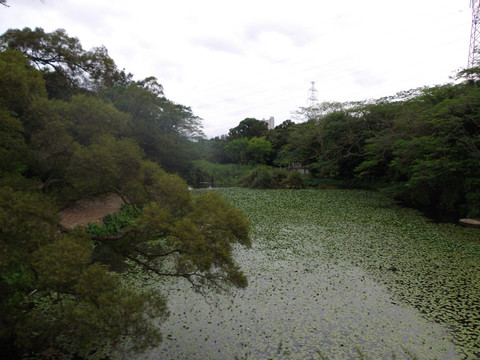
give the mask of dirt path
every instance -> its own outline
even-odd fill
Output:
[[[121,198],[113,194],[102,200],[97,198],[91,199],[85,199],[77,201],[74,206],[63,210],[60,214],[61,219],[60,224],[68,228],[73,228],[77,226],[86,226],[89,222],[101,224],[104,215],[116,212],[120,209],[122,202]]]

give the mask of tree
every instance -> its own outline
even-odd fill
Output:
[[[131,139],[116,140],[112,135],[98,136],[93,143],[88,146],[77,146],[72,156],[67,172],[67,179],[79,193],[84,195],[91,194],[103,194],[111,192],[121,196],[125,203],[134,204],[131,194],[126,192],[125,187],[129,184],[137,180],[138,175],[141,168],[142,152],[138,145]]]
[[[275,165],[286,166],[294,162],[302,163],[305,166],[314,162],[320,155],[323,149],[322,130],[320,126],[318,126],[314,120],[298,124],[297,124],[288,135],[288,141],[277,154],[275,161]]]
[[[253,137],[249,140],[247,149],[249,160],[254,163],[261,164],[265,164],[270,161],[271,156],[273,151],[272,144],[264,137]]]
[[[171,101],[164,96],[162,85],[152,76],[140,81],[133,81],[133,75],[117,69],[106,48],[100,46],[86,52],[77,38],[71,37],[62,29],[49,33],[40,28],[33,30],[26,28],[22,30],[10,29],[0,37],[0,49],[24,53],[23,66],[33,72],[33,67],[25,66],[29,63],[41,70],[36,74],[44,79],[43,91],[47,90],[48,98],[62,100],[72,105],[65,108],[67,121],[76,125],[68,131],[75,141],[86,144],[95,136],[110,131],[116,135],[120,134],[135,137],[149,159],[159,162],[166,170],[188,176],[192,167],[191,160],[194,155],[189,142],[203,137],[201,119],[193,114],[191,108]],[[20,105],[29,103],[21,100]],[[115,114],[113,107],[119,110]]]
[[[121,271],[135,271],[147,275],[187,279],[203,295],[211,288],[245,287],[248,281],[232,257],[235,244],[250,246],[248,223],[242,213],[217,194],[192,195],[184,180],[163,170],[154,160],[178,162],[171,167],[179,168],[189,150],[187,141],[200,134],[200,121],[187,107],[173,103],[164,97],[161,85],[152,77],[136,83],[123,72],[116,74],[106,52],[101,49],[85,53],[76,39],[69,38],[63,30],[48,35],[41,30],[9,30],[0,40],[0,188],[0,358],[73,358],[106,359],[116,351],[139,352],[157,344],[162,337],[156,325],[167,314],[165,298],[160,294],[126,286]],[[59,225],[57,204],[91,195],[100,197],[114,192],[124,200],[124,211],[131,211],[128,221],[96,233],[91,228],[71,230]],[[9,47],[20,48],[26,55]]]
[[[248,160],[248,150],[249,142],[248,138],[244,137],[242,138],[238,138],[230,141],[226,144],[224,148],[225,152],[230,159],[235,162],[239,164],[246,164]]]
[[[259,137],[266,136],[268,132],[268,125],[266,122],[257,120],[253,118],[246,118],[240,122],[238,126],[229,130],[228,139],[229,141],[245,137],[245,138],[249,139],[253,137]]]
[[[40,247],[48,243],[49,239],[55,237],[56,209],[48,202],[44,202],[41,194],[14,190],[8,186],[1,186],[0,191],[0,324],[0,354],[6,358],[14,358],[17,351],[14,344],[16,337],[15,328],[28,317],[28,304],[32,299],[27,296],[35,289],[35,277],[31,267],[32,263],[31,254]]]
[[[230,162],[229,158],[226,154],[224,148],[227,142],[224,135],[221,137],[217,137],[210,139],[202,139],[194,143],[195,151],[198,155],[198,159],[204,159],[212,163],[216,163],[225,164]]]
[[[131,83],[126,86],[117,86],[105,95],[120,111],[130,114],[132,119],[130,135],[136,139],[148,158],[159,163],[167,171],[179,173],[186,176],[192,167],[189,160],[193,157],[189,144],[191,140],[203,137],[200,118],[196,117],[188,107],[174,103],[164,97],[162,91],[162,87],[157,83],[155,78],[148,78],[139,82]]]
[[[23,117],[24,135],[25,140],[28,146],[29,153],[27,158],[28,172],[37,176],[43,181],[47,182],[53,179],[64,179],[65,175],[65,171],[69,163],[73,150],[73,145],[74,139],[71,132],[72,126],[72,119],[67,116],[68,103],[58,100],[51,100],[44,98],[36,100]]]
[[[155,163],[142,159],[140,149],[133,143],[126,140],[115,140],[111,138],[103,138],[100,142],[77,150],[72,159],[69,180],[81,193],[97,193],[116,192],[127,204],[141,206],[140,218],[122,233],[111,237],[94,237],[102,246],[97,250],[113,254],[113,259],[129,259],[146,270],[160,276],[170,276],[186,278],[200,292],[204,286],[221,287],[226,284],[242,287],[246,285],[246,279],[234,262],[232,256],[232,246],[235,242],[249,247],[248,223],[241,213],[217,194],[211,192],[193,199],[185,182],[177,176],[166,173]]]
[[[429,215],[445,219],[456,219],[460,216],[479,214],[478,170],[479,146],[478,136],[480,129],[478,120],[479,106],[477,98],[479,89],[476,83],[454,85],[447,85],[425,89],[414,97],[402,102],[375,104],[368,107],[368,112],[362,112],[362,118],[370,119],[371,135],[365,142],[365,155],[362,163],[356,167],[357,175],[363,179],[382,179],[391,183],[390,192],[398,199],[409,205],[428,211]]]
[[[16,358],[15,352],[35,358],[65,358],[69,357],[92,358],[103,358],[121,345],[125,335],[133,337],[133,350],[142,350],[159,340],[160,334],[151,322],[145,321],[145,317],[161,317],[166,315],[165,300],[157,294],[140,293],[124,286],[117,276],[98,263],[92,263],[92,244],[81,232],[68,235],[58,235],[57,222],[57,210],[43,194],[18,191],[5,187],[0,192],[0,305],[1,312],[0,353],[4,358]],[[15,342],[17,350],[12,346]]]
[[[150,319],[160,319],[166,315],[165,300],[160,294],[130,289],[123,285],[118,276],[108,271],[104,264],[110,265],[112,269],[125,269],[126,264],[157,276],[183,278],[204,295],[210,288],[227,290],[230,286],[245,287],[248,281],[232,257],[234,243],[250,246],[248,223],[242,213],[217,194],[209,192],[193,198],[185,182],[175,175],[167,174],[154,163],[143,159],[141,149],[130,139],[117,140],[104,135],[88,146],[77,145],[66,177],[81,195],[91,191],[98,194],[114,191],[135,207],[135,220],[114,234],[88,236],[82,231],[68,231],[64,229],[59,234],[57,210],[45,194],[3,187],[0,193],[0,261],[1,317],[0,348],[37,358],[56,357],[104,358],[120,347],[125,351],[142,351],[158,342],[161,335]],[[124,342],[125,336],[131,337],[131,342]]]
[[[117,110],[114,106],[105,103],[99,99],[92,96],[82,95],[75,95],[68,103],[64,113],[66,120],[70,125],[70,131],[74,140],[83,145],[88,145],[97,137],[103,135],[109,135],[117,137],[126,134],[130,120],[130,116]]]
[[[45,84],[40,73],[28,65],[28,60],[18,51],[8,49],[0,53],[0,89],[3,89],[0,93],[0,107],[13,112],[15,116],[21,117],[35,99],[46,97]]]
[[[138,221],[137,236],[130,235],[129,247],[122,247],[123,255],[145,269],[160,276],[182,277],[188,280],[196,290],[204,293],[207,288],[223,289],[227,286],[246,287],[247,279],[232,259],[233,244],[238,243],[245,246],[250,246],[248,231],[248,223],[241,212],[216,193],[208,192],[192,199],[187,206],[178,208],[178,204],[166,203],[157,201],[147,205]]]
[[[266,139],[272,144],[273,157],[274,159],[280,151],[281,151],[283,147],[287,145],[291,134],[296,124],[290,120],[286,120],[277,126],[272,130],[268,132]],[[275,163],[275,158],[274,160]]]
[[[314,106],[304,107],[299,107],[299,109],[293,113],[294,119],[298,120],[301,122],[315,121],[331,113],[343,110],[349,107],[351,107],[351,103],[329,102],[323,102]]]
[[[0,48],[7,48],[19,50],[39,69],[46,73],[47,86],[51,95],[58,96],[65,98],[83,90],[93,91],[104,86],[112,86],[121,76],[114,62],[108,55],[107,50],[103,47],[95,48],[90,51],[84,51],[78,38],[69,37],[64,29],[59,29],[51,33],[47,33],[41,28],[31,29],[27,27],[22,30],[16,29],[10,29],[0,37]]]
[[[134,122],[134,136],[139,137],[140,143],[145,142],[148,146],[148,135],[154,137],[157,133],[172,136],[184,137],[188,139],[193,139],[204,136],[201,129],[201,119],[194,115],[189,107],[174,103],[163,96],[163,89],[153,76],[144,80],[131,83],[126,86],[120,86],[113,89],[106,95],[111,102],[120,110],[132,115]]]
[[[27,151],[23,136],[22,137],[23,127],[21,121],[17,118],[13,117],[10,112],[0,109],[0,178],[9,174],[16,173],[20,173],[24,170],[26,163],[25,158]]]

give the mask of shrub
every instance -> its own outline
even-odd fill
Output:
[[[242,186],[247,187],[261,189],[298,189],[303,187],[303,178],[301,174],[295,171],[289,173],[286,169],[275,168],[264,166],[258,166],[248,173],[241,181]]]
[[[325,178],[321,178],[315,177],[311,175],[306,175],[303,182],[305,187],[308,187],[322,189],[343,188],[347,188],[349,187],[348,182],[344,180],[340,180]]]
[[[287,177],[283,183],[284,187],[288,189],[299,189],[303,188],[303,178],[301,174],[297,171],[292,171],[288,173]]]
[[[213,187],[232,187],[240,185],[241,178],[244,178],[253,167],[251,165],[229,164],[221,164],[213,163],[203,160],[195,161],[195,169],[193,178],[189,180],[189,184],[195,188],[202,187],[207,183]]]
[[[131,225],[140,214],[138,207],[124,204],[119,212],[105,215],[103,219],[103,226],[95,223],[89,223],[87,227],[87,234],[95,236],[102,236],[115,235],[120,234],[123,229]]]
[[[271,169],[265,166],[258,166],[251,171],[243,178],[241,182],[242,186],[251,188],[262,189],[273,188],[274,183],[273,178],[273,173]]]

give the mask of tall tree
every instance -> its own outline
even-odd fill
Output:
[[[21,51],[36,67],[44,72],[50,95],[56,97],[66,97],[85,90],[92,91],[97,90],[99,86],[111,86],[123,75],[118,70],[114,62],[108,55],[107,50],[103,47],[95,48],[89,51],[84,50],[78,38],[69,37],[64,29],[60,29],[48,34],[41,28],[31,29],[27,27],[22,30],[16,29],[10,29],[0,37],[0,48],[4,49],[9,48]]]
[[[0,89],[3,89],[0,93],[0,107],[9,111],[16,116],[21,117],[35,99],[44,97],[46,96],[45,83],[40,73],[28,65],[28,61],[23,54],[18,51],[8,49],[5,51],[0,52]]]
[[[260,121],[254,118],[246,118],[240,122],[238,126],[229,130],[228,140],[232,140],[244,137],[249,139],[253,137],[259,137],[266,136],[268,132],[268,125],[265,121]]]
[[[0,38],[0,260],[0,358],[52,358],[109,358],[116,349],[137,352],[157,344],[161,336],[156,325],[167,314],[165,298],[160,294],[127,287],[116,270],[134,269],[144,274],[185,279],[201,293],[213,288],[245,287],[248,281],[232,257],[235,244],[250,246],[248,223],[242,213],[217,194],[209,193],[194,198],[180,177],[167,173],[151,159],[176,162],[171,168],[178,169],[184,153],[188,152],[188,141],[201,133],[200,120],[193,115],[190,108],[173,103],[164,97],[161,85],[153,77],[134,83],[131,76],[117,72],[102,48],[85,53],[77,39],[68,37],[62,29],[48,35],[40,29],[10,30]],[[102,233],[88,233],[83,229],[69,230],[59,225],[57,202],[94,194],[102,196],[113,192],[120,196],[132,214],[128,222]],[[58,180],[58,188],[49,187]]]
[[[141,215],[135,225],[116,236],[96,239],[111,251],[133,261],[146,270],[161,276],[173,276],[182,277],[190,281],[197,289],[202,290],[202,285],[220,287],[226,284],[242,287],[246,285],[246,279],[234,262],[232,256],[232,246],[235,242],[249,247],[248,223],[241,213],[216,194],[212,193],[192,198],[185,182],[175,175],[167,174],[155,163],[141,159],[141,151],[134,143],[124,140],[117,141],[111,138],[104,138],[102,142],[80,149],[74,154],[69,173],[70,182],[81,191],[91,193],[116,192],[127,204],[143,206]]]
[[[174,103],[163,96],[162,87],[157,83],[155,78],[148,78],[142,81],[133,82],[125,86],[117,86],[112,89],[106,95],[116,108],[131,115],[131,136],[136,139],[148,158],[159,163],[167,171],[179,173],[184,176],[188,174],[191,167],[190,160],[193,156],[189,142],[204,136],[202,130],[201,119],[194,115],[189,107]]]

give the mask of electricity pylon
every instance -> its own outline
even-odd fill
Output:
[[[480,0],[471,0],[470,4],[472,11],[472,23],[469,50],[468,64],[467,69],[474,68],[472,67],[480,66]]]
[[[307,107],[310,108],[318,107],[319,103],[318,104],[317,91],[315,88],[315,83],[313,80],[311,83],[312,85],[310,89],[309,90],[309,96],[307,102]]]

